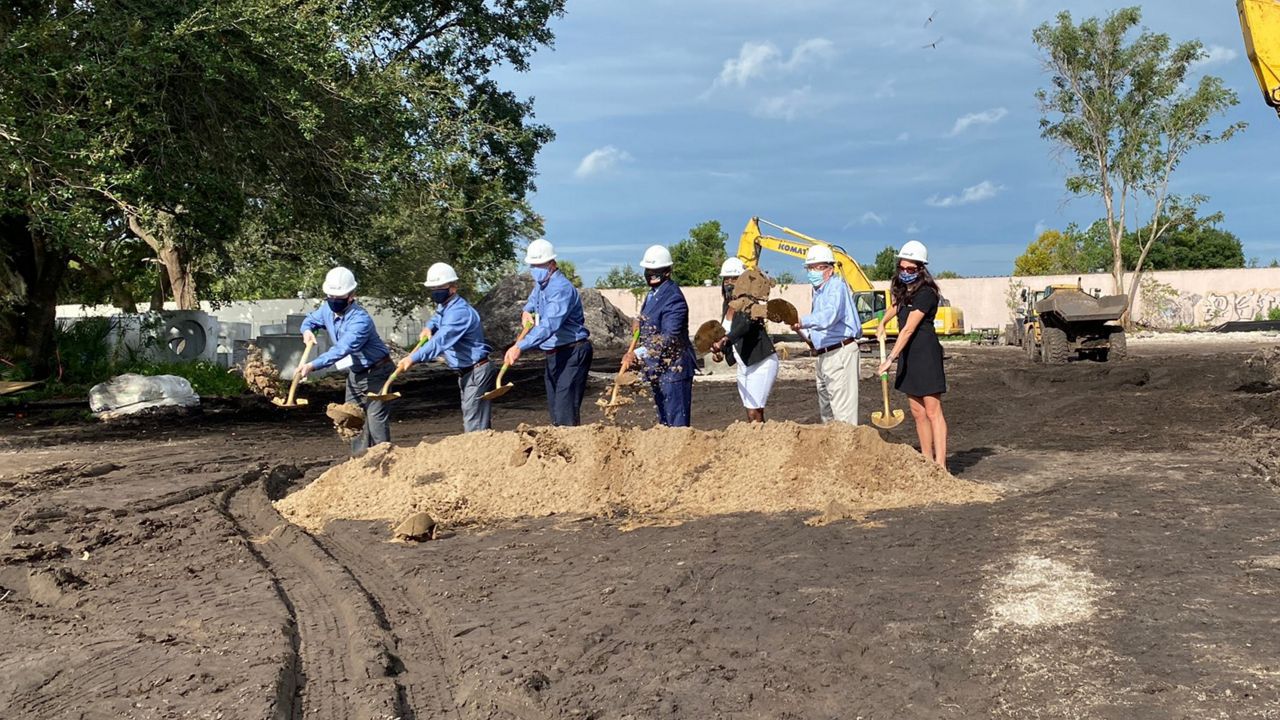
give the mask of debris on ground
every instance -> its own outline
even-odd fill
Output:
[[[428,541],[434,539],[437,533],[437,523],[428,512],[419,512],[409,517],[394,528],[393,535],[396,539],[404,541]]]
[[[645,429],[604,426],[519,428],[516,432],[483,432],[454,436],[415,447],[376,446],[363,456],[332,468],[305,488],[277,502],[277,507],[288,520],[316,532],[335,519],[394,521],[414,512],[428,512],[439,522],[453,526],[550,515],[640,516],[680,519],[737,513],[823,512],[835,504],[848,516],[886,508],[991,501],[997,495],[985,486],[953,477],[908,446],[886,443],[874,429],[835,423],[819,426],[778,422],[762,424],[737,423],[720,432],[660,427]]]
[[[334,423],[335,431],[345,440],[349,440],[359,435],[363,428],[365,420],[364,410],[358,405],[351,403],[344,404],[330,403],[326,409],[326,414]]]
[[[285,395],[284,384],[281,378],[279,369],[268,359],[264,355],[263,351],[255,344],[250,343],[247,348],[246,357],[242,370],[246,384],[251,392],[269,400]]]
[[[200,399],[186,378],[172,375],[149,376],[129,373],[114,377],[91,388],[89,395],[90,408],[98,418],[105,421],[127,416],[155,408],[165,407],[192,408],[200,405]]]

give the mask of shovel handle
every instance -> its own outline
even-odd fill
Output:
[[[388,378],[381,390],[382,391],[378,394],[383,396],[387,395],[392,382],[397,378],[400,373],[400,369],[398,366]],[[419,339],[418,342],[410,352],[411,354],[426,344],[430,340],[430,336]]]
[[[890,417],[889,393],[888,388],[888,372],[881,373],[882,390],[884,409],[884,418]],[[886,361],[886,340],[883,333],[878,333],[878,338],[880,353],[881,365]]]
[[[299,381],[299,377],[295,368],[295,372],[291,384],[286,403],[287,406],[292,406],[295,400],[296,392]],[[299,367],[306,364],[311,351],[314,347],[314,343],[307,343],[304,347],[304,351]]]

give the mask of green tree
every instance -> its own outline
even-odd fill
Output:
[[[790,271],[785,271],[778,273],[775,279],[777,284],[782,285],[791,285],[796,283],[797,279],[794,273]]]
[[[1042,112],[1041,134],[1074,158],[1074,169],[1065,182],[1073,194],[1099,196],[1103,202],[1111,254],[1110,268],[1117,294],[1125,292],[1123,246],[1130,197],[1145,196],[1151,208],[1135,265],[1135,276],[1128,291],[1131,306],[1148,253],[1172,226],[1184,223],[1205,200],[1203,196],[1180,197],[1169,192],[1170,178],[1188,152],[1199,146],[1225,141],[1245,127],[1243,123],[1231,124],[1219,132],[1205,129],[1211,120],[1237,103],[1237,96],[1217,77],[1206,75],[1193,83],[1188,76],[1193,65],[1208,55],[1198,40],[1173,45],[1168,36],[1143,30],[1131,38],[1142,19],[1139,7],[1119,9],[1104,19],[1090,18],[1076,24],[1068,12],[1059,13],[1055,22],[1036,27],[1033,36],[1051,75],[1050,88],[1036,92]]]
[[[1069,273],[1079,271],[1081,238],[1072,227],[1065,233],[1051,229],[1041,233],[1014,262],[1014,276],[1036,276]]]
[[[869,279],[875,281],[884,281],[891,280],[896,272],[897,262],[897,248],[891,246],[887,246],[877,253],[869,270]]]
[[[629,263],[622,266],[613,266],[606,274],[596,278],[595,287],[601,289],[628,289],[641,288],[645,286],[645,281],[643,275],[635,269]]]
[[[690,230],[687,237],[671,246],[670,250],[674,264],[672,275],[673,281],[682,286],[700,286],[707,280],[717,281],[721,265],[727,256],[726,247],[729,238],[718,221],[712,220],[699,224]]]
[[[569,279],[573,286],[579,288],[583,287],[583,282],[576,270],[576,266],[572,261],[566,260],[557,260],[557,267],[560,272],[564,274],[567,279]]]
[[[938,279],[957,279],[961,278],[961,275],[954,271],[949,270],[945,270],[938,273],[935,277]]]

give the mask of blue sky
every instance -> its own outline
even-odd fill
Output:
[[[534,207],[546,220],[547,236],[589,282],[615,264],[637,263],[646,245],[677,242],[697,222],[719,219],[733,242],[753,214],[844,246],[860,261],[868,261],[880,248],[918,238],[929,246],[932,268],[970,275],[1002,275],[1039,230],[1102,217],[1099,200],[1070,197],[1063,185],[1065,169],[1039,131],[1035,91],[1048,83],[1030,36],[1033,28],[1066,8],[1077,18],[1104,14],[1120,4],[1089,1],[1045,3],[1021,0],[942,2],[838,0],[569,0],[566,16],[555,22],[556,47],[537,53],[527,74],[504,74],[500,80],[521,95],[534,97],[537,120],[553,127],[558,138],[541,152]],[[1280,255],[1280,240],[1269,228],[1280,171],[1265,169],[1280,137],[1280,120],[1262,101],[1244,52],[1234,2],[1170,0],[1144,5],[1144,25],[1175,40],[1200,39],[1211,53],[1202,71],[1220,75],[1241,97],[1228,119],[1248,121],[1250,128],[1228,144],[1195,150],[1175,177],[1175,192],[1209,194],[1208,208],[1226,213],[1224,227],[1242,238],[1246,255],[1266,263]],[[768,269],[795,269],[788,260],[771,260]]]

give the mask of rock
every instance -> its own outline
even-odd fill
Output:
[[[475,306],[481,317],[486,338],[497,352],[511,345],[520,332],[520,313],[533,287],[532,278],[526,273],[509,276],[498,282]],[[582,300],[585,324],[590,332],[593,345],[597,347],[625,347],[630,341],[631,319],[606,299],[598,290],[587,288],[579,291]]]
[[[108,420],[133,414],[157,407],[176,407],[189,408],[199,406],[200,400],[187,379],[172,375],[148,376],[130,373],[117,376],[106,382],[93,386],[89,394],[90,409],[101,419]]]
[[[434,539],[437,529],[437,523],[428,512],[418,512],[400,523],[393,531],[394,537],[400,540],[425,541]]]

